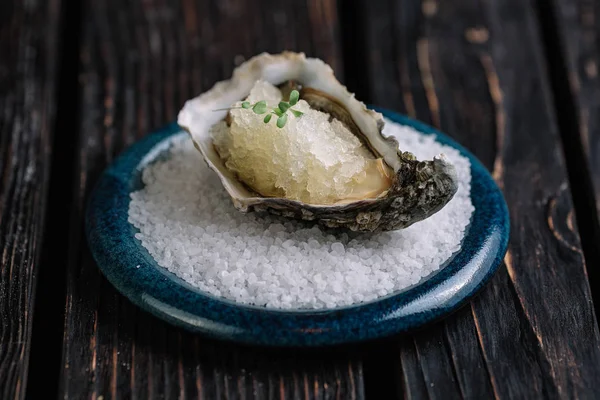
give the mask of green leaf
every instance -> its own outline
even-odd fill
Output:
[[[265,101],[264,100],[256,103],[253,107],[253,111],[257,114],[264,114],[267,110],[267,105]]]
[[[280,107],[277,107],[273,109],[273,111],[276,115],[280,117],[284,114],[279,108]]]
[[[265,116],[264,119],[264,123],[269,123],[271,119],[272,115],[273,114],[269,114]]]
[[[294,116],[298,118],[302,116],[303,114],[303,112],[292,109],[289,110],[294,114]]]
[[[291,107],[289,103],[283,101],[278,104],[278,108],[284,113]]]
[[[292,106],[294,105],[298,102],[299,98],[299,92],[296,90],[292,90],[290,94],[289,100],[289,104]]]
[[[287,121],[287,114],[284,114],[280,116],[277,121],[277,127],[282,128],[284,127]]]
[[[251,108],[251,103],[247,101],[246,101],[242,103],[242,108],[247,109]]]

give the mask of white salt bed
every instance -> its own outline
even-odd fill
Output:
[[[166,160],[149,165],[143,172],[144,189],[131,194],[128,221],[140,230],[136,237],[160,265],[202,291],[242,303],[281,309],[317,309],[338,307],[372,300],[415,284],[439,268],[459,248],[474,209],[470,199],[470,162],[455,149],[436,142],[433,136],[422,134],[411,128],[386,120],[384,134],[396,136],[403,150],[412,152],[420,159],[431,159],[442,151],[454,163],[459,177],[459,190],[448,205],[435,215],[404,230],[374,234],[345,233],[334,235],[316,226],[267,215],[243,214],[235,209],[215,173],[209,169],[187,135],[175,140]]]

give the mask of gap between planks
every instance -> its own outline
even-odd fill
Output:
[[[62,0],[60,13],[61,27],[58,53],[60,57],[57,77],[58,81],[58,89],[56,95],[57,109],[52,146],[53,154],[50,166],[50,174],[46,221],[34,311],[32,340],[29,370],[29,383],[26,389],[27,398],[40,398],[58,393],[65,318],[66,269],[68,262],[68,248],[71,223],[69,218],[72,205],[72,195],[78,135],[78,113],[79,34],[81,23],[81,6],[78,0]]]

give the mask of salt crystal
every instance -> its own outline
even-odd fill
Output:
[[[336,242],[331,245],[332,249],[332,251],[338,255],[344,255],[345,253],[345,249],[343,244],[339,242]]]

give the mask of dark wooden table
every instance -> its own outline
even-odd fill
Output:
[[[193,398],[212,399],[312,399],[469,398],[473,399],[600,398],[600,339],[594,303],[600,301],[600,77],[600,3],[593,0],[287,0],[250,1],[234,0],[3,0],[0,4],[0,399],[24,398],[105,399]],[[286,49],[305,52],[331,64],[339,78],[362,100],[397,110],[438,127],[465,145],[483,161],[503,190],[510,209],[512,233],[504,265],[478,297],[449,318],[417,333],[359,345],[304,351],[262,349],[211,340],[176,329],[134,307],[103,278],[92,259],[81,230],[85,202],[100,172],[127,146],[154,129],[174,120],[183,102],[230,75],[237,62],[263,51],[278,52]]]

